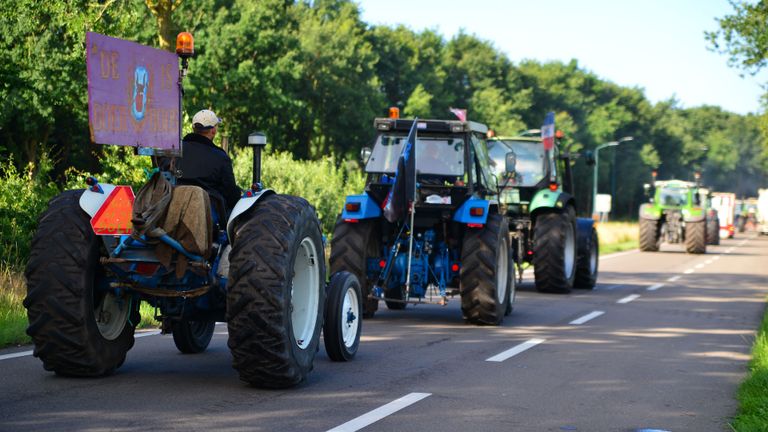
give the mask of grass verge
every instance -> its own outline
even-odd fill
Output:
[[[625,222],[602,222],[597,224],[597,228],[601,255],[634,249],[638,248],[639,242],[639,229],[637,223]]]
[[[763,432],[768,431],[768,309],[767,309],[752,350],[752,358],[750,362],[748,376],[741,384],[737,394],[737,398],[739,402],[739,408],[736,416],[731,424],[733,430],[739,432]]]
[[[26,311],[22,304],[26,287],[23,275],[4,264],[0,264],[0,347],[11,345],[17,345],[29,343],[31,340],[25,332],[28,323],[27,318]]]

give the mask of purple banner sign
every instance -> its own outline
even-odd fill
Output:
[[[148,47],[132,42],[88,32],[86,36],[90,139],[95,143],[128,146],[161,150],[161,153],[176,153],[180,151],[179,119],[178,56],[173,53]]]

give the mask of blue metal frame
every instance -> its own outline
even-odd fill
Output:
[[[470,198],[462,204],[462,205],[454,214],[453,220],[460,223],[473,224],[480,224],[485,225],[488,217],[490,205],[490,201],[476,198]],[[480,216],[474,216],[470,214],[470,208],[483,208],[483,214]]]
[[[361,220],[382,217],[382,210],[371,198],[371,197],[364,193],[360,195],[350,195],[346,197],[345,204],[342,211],[342,220]],[[358,211],[347,211],[347,204],[351,203],[359,203],[360,207]]]

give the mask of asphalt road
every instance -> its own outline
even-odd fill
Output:
[[[383,306],[374,319],[365,321],[359,354],[352,363],[332,363],[321,348],[308,382],[290,390],[268,391],[251,388],[239,381],[226,346],[226,325],[220,325],[207,353],[187,356],[176,351],[171,337],[149,333],[138,339],[122,368],[113,376],[97,379],[62,378],[43,370],[40,360],[25,354],[31,347],[0,350],[0,431],[358,431],[636,431],[646,429],[672,431],[724,431],[737,406],[734,394],[746,371],[750,348],[763,313],[768,292],[768,238],[747,234],[708,248],[706,255],[688,255],[677,245],[665,245],[659,253],[628,252],[601,258],[599,284],[594,291],[577,291],[570,295],[537,294],[529,281],[519,286],[514,312],[499,328],[477,327],[462,323],[458,298],[445,307],[424,305],[391,312]]]

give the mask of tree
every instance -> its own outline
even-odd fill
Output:
[[[175,31],[175,27],[172,18],[173,11],[181,4],[181,0],[145,0],[148,8],[155,17],[158,29],[158,39],[160,49],[174,51]]]
[[[734,14],[717,19],[720,30],[705,32],[705,36],[712,49],[720,53],[729,55],[729,64],[734,67],[738,67],[753,75],[766,66],[768,59],[768,2],[760,1],[755,4],[751,4],[745,1],[739,1],[729,0],[735,10]]]

